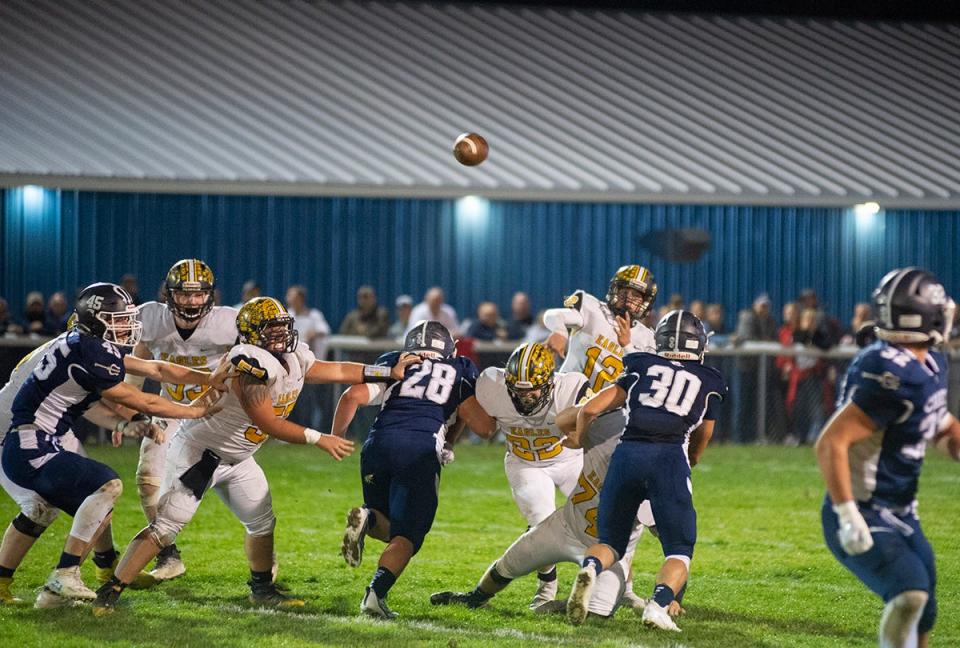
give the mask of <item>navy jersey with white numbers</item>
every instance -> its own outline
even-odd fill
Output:
[[[686,442],[690,433],[704,420],[715,420],[719,405],[726,397],[727,387],[721,374],[715,369],[694,361],[670,360],[651,353],[631,353],[624,358],[625,370],[616,383],[627,392],[627,423],[622,439],[681,444]]]
[[[462,402],[474,395],[479,370],[469,358],[457,357],[439,360],[424,359],[421,364],[407,367],[404,380],[393,383],[386,388],[380,399],[382,407],[371,429],[371,436],[398,433],[423,433],[434,435],[444,426]],[[400,352],[391,352],[380,357],[376,364],[393,367],[399,359]]]
[[[61,436],[69,430],[74,420],[100,398],[100,392],[123,382],[125,374],[123,358],[128,349],[76,331],[69,331],[51,342],[39,362],[18,392],[13,402],[11,427],[32,425],[53,436]]]
[[[854,498],[859,501],[875,503],[884,506],[902,507],[913,504],[927,443],[933,438],[947,413],[947,364],[942,353],[931,349],[922,363],[911,353],[884,341],[878,341],[860,352],[848,368],[839,405],[852,401],[871,418],[877,429],[870,438],[854,444],[848,449]]]

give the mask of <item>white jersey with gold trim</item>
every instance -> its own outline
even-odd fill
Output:
[[[475,394],[480,405],[497,423],[498,428],[506,437],[507,453],[527,462],[534,463],[542,467],[563,461],[581,455],[583,450],[566,448],[560,444],[563,434],[555,423],[557,415],[565,409],[574,405],[587,393],[585,376],[580,373],[556,373],[550,404],[531,416],[523,416],[516,411],[506,387],[504,368],[489,367],[482,372],[477,382]]]
[[[587,433],[584,445],[583,467],[579,477],[577,486],[560,511],[566,526],[587,547],[597,542],[597,516],[601,491],[614,450],[620,442],[624,421],[622,413],[618,410],[599,417],[591,426]],[[639,523],[648,527],[655,525],[649,500],[645,500],[641,505],[637,516]]]
[[[139,307],[140,318],[143,325],[142,343],[146,345],[154,359],[165,361],[199,370],[214,371],[219,363],[222,356],[236,344],[237,338],[236,318],[239,311],[231,307],[215,307],[199,321],[198,325],[187,339],[183,339],[176,326],[173,313],[166,305],[155,302],[147,302]],[[198,397],[206,390],[207,386],[191,385],[164,384],[161,393],[165,398],[177,402],[187,404]]]
[[[198,445],[216,452],[225,462],[234,464],[252,455],[269,437],[252,424],[232,389],[223,396],[223,409],[213,415],[199,419],[183,421],[178,434]],[[305,343],[299,343],[294,352],[283,354],[283,362],[267,351],[257,346],[241,344],[229,349],[228,362],[240,357],[249,364],[266,371],[273,408],[276,415],[285,418],[289,416],[303,387],[306,373],[316,361],[314,354]]]
[[[655,353],[655,339],[652,331],[640,322],[635,323],[631,332],[631,343],[625,350],[618,342],[616,319],[606,303],[580,289],[564,301],[564,308],[572,310],[579,314],[578,325],[571,331],[564,361],[560,369],[561,372],[581,372],[587,377],[590,388],[596,393],[612,382],[623,372],[623,356],[627,353],[641,351]]]

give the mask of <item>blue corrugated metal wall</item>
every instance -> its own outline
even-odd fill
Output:
[[[664,300],[672,293],[724,303],[732,325],[736,308],[746,307],[757,293],[768,290],[777,307],[805,287],[813,287],[832,311],[845,321],[855,302],[864,299],[886,269],[905,264],[920,264],[937,272],[955,295],[960,289],[960,266],[954,262],[960,228],[960,212],[885,212],[864,223],[844,209],[492,202],[488,217],[467,218],[457,214],[453,201],[319,198],[291,198],[64,192],[23,188],[5,192],[2,225],[3,274],[0,288],[18,313],[26,291],[73,288],[95,280],[115,280],[128,271],[140,276],[142,295],[152,297],[168,266],[179,258],[196,255],[208,260],[216,271],[226,304],[237,301],[243,280],[257,278],[269,294],[281,295],[288,284],[301,281],[334,326],[353,305],[356,286],[370,282],[386,304],[403,291],[418,299],[429,285],[442,285],[461,316],[469,314],[480,300],[494,299],[506,315],[513,290],[528,290],[537,309],[558,304],[574,287],[602,293],[613,268],[633,260],[651,265],[661,285]],[[636,244],[640,234],[665,227],[703,227],[713,236],[712,249],[694,264],[677,264],[650,257]]]

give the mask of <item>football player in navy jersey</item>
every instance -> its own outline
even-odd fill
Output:
[[[433,522],[438,503],[438,489],[441,465],[449,451],[445,447],[448,423],[458,414],[460,427],[464,422],[483,435],[492,436],[496,423],[483,410],[474,396],[479,370],[470,359],[456,356],[454,341],[445,326],[438,322],[424,320],[416,324],[406,335],[403,353],[419,354],[422,363],[407,368],[403,380],[387,385],[364,384],[351,386],[340,400],[334,418],[333,433],[343,437],[359,406],[370,404],[382,404],[361,452],[361,474],[364,505],[349,511],[342,552],[348,565],[355,567],[361,564],[364,538],[368,535],[388,544],[380,558],[378,568],[360,604],[361,613],[389,620],[397,616],[386,604],[387,594],[414,554],[418,552]],[[400,359],[401,351],[382,356],[378,364],[393,366]]]
[[[953,319],[954,305],[937,278],[925,270],[911,267],[888,272],[874,292],[877,341],[862,350],[848,368],[838,410],[828,422],[816,444],[816,455],[828,489],[821,513],[825,541],[836,559],[886,602],[879,629],[880,647],[925,646],[936,616],[934,555],[917,518],[916,493],[926,447],[931,441],[940,443],[954,458],[960,460],[960,423],[947,410],[947,362],[934,345],[945,342]]]
[[[588,549],[567,604],[568,621],[579,626],[587,616],[589,601],[599,573],[623,557],[641,503],[649,498],[665,560],[657,575],[653,596],[644,607],[643,622],[647,625],[680,632],[667,610],[685,587],[696,538],[696,513],[693,505],[690,467],[698,462],[712,434],[719,403],[725,398],[727,387],[719,371],[701,364],[708,337],[700,320],[687,311],[674,310],[665,315],[655,328],[656,354],[635,353],[625,356],[625,370],[614,384],[603,389],[585,403],[577,415],[576,427],[565,443],[576,448],[593,421],[602,413],[626,405],[626,424],[620,445],[615,449],[600,496],[598,516],[598,542]]]
[[[99,283],[87,287],[78,296],[76,327],[52,342],[13,400],[11,428],[3,440],[2,469],[12,483],[35,492],[47,502],[73,516],[74,520],[57,568],[53,571],[37,601],[37,607],[55,607],[73,599],[95,599],[95,593],[84,585],[79,575],[79,564],[110,520],[114,503],[123,490],[118,474],[104,464],[63,449],[61,440],[76,419],[103,396],[116,403],[146,414],[174,418],[200,418],[212,410],[213,395],[194,406],[179,405],[142,392],[122,381],[127,371],[170,382],[199,380],[201,384],[211,384],[212,375],[162,362],[143,360],[127,355],[138,340],[141,328],[131,295],[115,284]]]

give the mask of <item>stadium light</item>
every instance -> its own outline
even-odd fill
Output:
[[[854,205],[853,210],[856,220],[858,227],[866,227],[872,224],[875,216],[880,212],[880,204],[874,201],[867,202]]]
[[[489,213],[489,200],[475,195],[468,195],[457,200],[455,204],[455,213],[458,221],[465,224],[469,224],[480,225],[486,223]]]
[[[36,185],[27,185],[22,187],[22,194],[23,206],[25,210],[33,211],[41,208],[44,200],[44,188]]]

